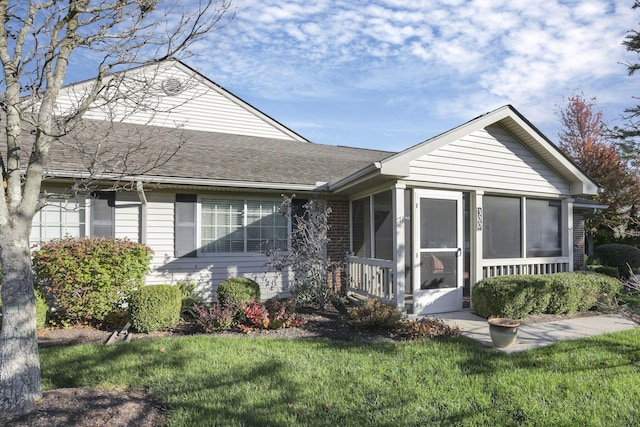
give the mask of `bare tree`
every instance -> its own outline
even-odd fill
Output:
[[[187,54],[192,44],[233,17],[232,7],[229,0],[200,0],[178,1],[142,0],[0,0],[0,87],[5,146],[0,152],[0,165],[4,193],[0,200],[0,246],[2,317],[0,337],[0,414],[11,416],[31,412],[41,394],[39,357],[37,345],[34,289],[28,240],[33,217],[42,203],[41,187],[48,159],[55,151],[65,148],[58,142],[65,138],[67,149],[84,151],[86,172],[80,185],[86,185],[110,168],[117,174],[128,168],[128,175],[147,170],[164,161],[172,150],[167,150],[164,156],[144,164],[133,153],[144,149],[146,138],[142,131],[136,143],[115,154],[110,152],[102,139],[112,129],[96,128],[90,133],[84,116],[96,106],[103,108],[117,101],[129,99],[131,109],[149,108],[143,95],[154,88],[146,85],[147,79],[137,80],[123,70]],[[82,85],[73,101],[61,112],[58,101],[68,68],[75,58],[96,63],[95,79]],[[81,131],[82,136],[74,141],[91,141],[87,144],[69,142]],[[125,163],[114,168],[116,158]],[[130,99],[134,93],[140,94],[138,98]]]

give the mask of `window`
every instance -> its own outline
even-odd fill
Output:
[[[539,200],[533,199],[526,199],[526,251],[528,257],[550,257],[562,255],[561,238],[561,205],[560,201]]]
[[[44,207],[36,213],[33,220],[30,237],[30,242],[33,244],[67,236],[77,237],[85,235],[85,211],[84,206],[76,201],[71,201],[56,199],[50,199]]]
[[[524,257],[549,257],[562,255],[561,212],[561,202],[557,200],[525,199],[521,198],[492,196],[485,196],[483,200],[484,220],[483,243],[484,258],[488,259],[505,258],[523,258],[523,241],[525,242],[526,250]],[[526,221],[523,223],[522,207],[524,203]]]
[[[392,191],[386,191],[375,195],[353,201],[351,214],[353,251],[356,256],[366,258],[372,257],[377,259],[392,260],[394,251],[393,242],[394,225],[392,215]]]
[[[288,219],[280,213],[279,208],[281,203],[276,201],[201,199],[201,252],[206,253],[232,253],[259,252],[276,248],[286,248],[288,240]]]
[[[94,237],[100,237],[113,238],[115,235],[115,192],[94,192],[91,196],[91,231],[90,235]]]

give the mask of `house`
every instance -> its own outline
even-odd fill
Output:
[[[589,204],[575,202],[576,197],[596,194],[599,187],[513,107],[507,105],[399,153],[314,144],[180,62],[173,60],[121,73],[131,91],[118,93],[110,108],[101,103],[88,112],[80,125],[54,145],[43,190],[53,195],[94,173],[102,184],[74,199],[53,197],[33,221],[32,243],[68,235],[125,237],[149,245],[155,253],[147,283],[165,283],[189,276],[213,297],[218,283],[229,276],[246,276],[260,282],[265,299],[286,290],[289,277],[264,270],[264,249],[286,245],[291,223],[278,212],[284,194],[294,194],[299,198],[323,197],[332,208],[330,254],[337,259],[349,254],[346,278],[348,290],[382,298],[418,314],[452,311],[468,306],[473,284],[485,277],[513,274],[539,274],[574,270],[583,266],[583,216]],[[89,81],[65,87],[58,102],[59,115],[75,107]],[[109,191],[115,179],[121,183],[119,191]],[[100,155],[83,157],[88,151]],[[126,147],[128,155],[117,154]]]

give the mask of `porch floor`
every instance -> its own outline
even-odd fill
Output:
[[[506,353],[511,353],[548,346],[560,341],[577,339],[635,328],[640,326],[635,322],[624,316],[616,314],[604,314],[594,316],[540,323],[522,324],[519,329],[516,342],[508,348],[497,349]],[[431,316],[444,321],[451,325],[456,325],[462,330],[462,334],[487,346],[493,346],[489,333],[489,327],[486,319],[475,315],[470,309],[456,312],[436,314]]]

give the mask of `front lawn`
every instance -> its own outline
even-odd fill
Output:
[[[448,340],[399,343],[347,343],[325,340],[285,340],[211,336],[194,336],[138,341],[114,347],[95,345],[41,349],[43,383],[46,389],[69,387],[143,388],[165,404],[170,412],[169,424],[175,426],[315,426],[522,425],[597,425],[634,426],[640,424],[640,329],[562,343],[543,349],[514,354],[504,354],[463,337]]]

